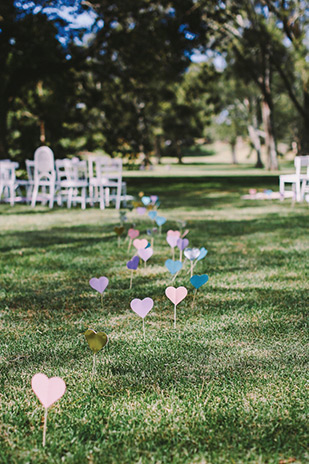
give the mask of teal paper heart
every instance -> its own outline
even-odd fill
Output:
[[[207,282],[209,278],[209,276],[204,274],[205,275],[195,275],[190,278],[190,281],[193,286],[197,289],[199,288]]]

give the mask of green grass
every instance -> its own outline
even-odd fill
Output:
[[[189,289],[187,298],[177,307],[178,326],[176,332],[172,327],[173,307],[163,293],[172,280],[163,263],[172,255],[163,235],[155,238],[155,253],[146,269],[140,268],[134,278],[133,289],[129,290],[129,274],[124,263],[133,255],[127,252],[127,243],[119,250],[113,228],[120,221],[116,210],[47,209],[41,206],[32,211],[29,207],[0,205],[0,337],[1,394],[0,413],[0,463],[210,463],[252,463],[307,462],[306,380],[308,285],[308,205],[303,204],[292,207],[290,201],[243,201],[240,196],[250,187],[278,189],[277,177],[214,177],[210,179],[197,178],[127,178],[130,195],[142,190],[149,194],[159,194],[161,202],[160,214],[169,218],[162,231],[178,228],[178,220],[187,220],[190,245],[208,248],[208,256],[197,265],[197,273],[209,273],[209,282],[199,290],[195,309],[191,308],[193,293],[187,274],[182,271],[175,286],[184,285]],[[31,390],[31,377],[39,371],[49,376],[61,376],[67,384],[67,393],[49,410],[46,449],[41,446],[43,409]],[[88,327],[106,331],[111,338],[108,347],[99,353],[96,379],[91,383],[92,355],[82,334]],[[142,338],[142,322],[129,307],[132,298],[154,298],[154,307],[146,319],[146,343]],[[87,283],[92,276],[106,275],[110,280],[104,299],[104,310],[100,306],[100,297]],[[128,211],[128,226],[133,222],[144,236],[150,220]]]

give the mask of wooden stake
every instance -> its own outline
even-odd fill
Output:
[[[174,329],[176,329],[176,305],[174,305]]]
[[[173,262],[175,259],[175,251],[173,247],[172,249],[172,256]]]
[[[179,259],[181,263],[182,261],[182,252],[183,252],[181,248],[180,250],[180,258]]]
[[[144,342],[145,340],[145,327],[144,318],[142,318],[143,320],[143,330]]]
[[[193,277],[193,262],[191,259],[190,263],[191,261],[191,277]]]
[[[45,447],[46,441],[46,436],[47,424],[47,420],[48,408],[45,408],[44,422],[43,433],[43,447]]]
[[[194,307],[195,300],[197,293],[197,289],[195,289],[193,299],[192,306],[192,310]]]
[[[118,236],[118,248],[120,248],[120,236]]]
[[[131,271],[130,285],[130,289],[132,289],[133,274],[133,268]]]
[[[130,237],[128,248],[128,252],[129,252],[132,244],[132,240]]]
[[[94,378],[96,370],[96,355],[94,352],[93,359],[93,363],[92,374],[92,378]]]

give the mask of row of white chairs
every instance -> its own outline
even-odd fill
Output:
[[[305,195],[309,192],[309,154],[304,156],[296,156],[294,161],[295,171],[294,173],[281,175],[279,177],[279,187],[281,201],[282,200],[287,197],[292,197],[293,201],[301,202],[305,199]]]
[[[26,165],[28,180],[24,181],[17,181],[15,171],[19,164],[6,160],[0,162],[0,201],[2,196],[12,205],[23,197],[17,195],[22,186],[26,191],[25,199],[33,208],[39,200],[44,204],[48,203],[51,209],[56,201],[60,207],[65,201],[68,208],[80,202],[82,210],[86,208],[87,202],[92,206],[97,202],[103,210],[111,201],[115,201],[116,209],[120,208],[121,202],[125,202],[127,198],[126,189],[126,183],[122,181],[122,159],[113,159],[107,156],[96,157],[92,156],[88,158],[88,162],[75,159],[54,160],[54,155],[50,147],[42,146],[35,151],[34,160],[26,160]]]

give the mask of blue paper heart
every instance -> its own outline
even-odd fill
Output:
[[[168,259],[167,261],[166,259],[165,265],[169,271],[172,275],[176,274],[177,272],[181,270],[182,266],[182,262],[178,261],[173,261],[172,259]]]
[[[151,201],[150,197],[146,196],[143,196],[141,200],[142,200],[142,202],[145,206],[149,205]]]
[[[209,278],[209,276],[204,274],[205,275],[195,275],[192,277],[190,279],[191,284],[197,289],[199,288],[207,282]]]
[[[148,215],[152,221],[153,220],[157,217],[157,212],[152,210],[153,211],[149,211]]]
[[[166,221],[166,218],[164,217],[157,216],[155,220],[158,226],[162,226]]]
[[[139,262],[139,258],[138,256],[134,256],[131,260],[127,262],[127,268],[131,270],[136,270],[138,266]]]
[[[197,261],[202,260],[207,254],[208,252],[203,246],[200,250],[200,254],[197,259]]]
[[[146,245],[145,249],[146,249],[152,246],[151,245],[148,241],[147,247]]]

